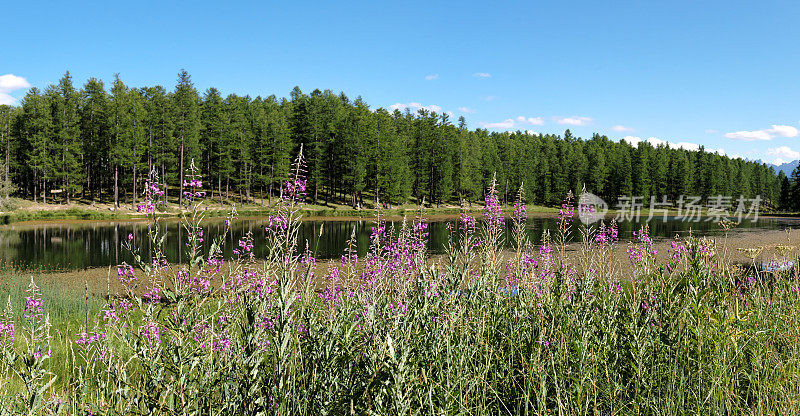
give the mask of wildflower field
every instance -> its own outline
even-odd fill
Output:
[[[198,177],[187,179],[185,198],[194,209],[182,221],[190,236],[186,260],[170,265],[160,253],[118,266],[116,276],[124,289],[106,298],[67,298],[51,288],[46,297],[32,279],[26,289],[10,285],[9,305],[0,319],[0,414],[338,415],[619,414],[800,414],[800,279],[795,248],[782,245],[770,271],[731,265],[713,239],[674,239],[666,262],[659,262],[646,228],[629,243],[619,243],[615,224],[584,227],[578,255],[565,254],[574,207],[568,198],[559,214],[560,231],[537,247],[526,241],[524,230],[525,206],[519,202],[514,209],[514,253],[500,253],[503,218],[494,187],[487,192],[483,219],[462,215],[446,255],[433,260],[425,251],[426,229],[423,212],[397,229],[386,226],[378,216],[366,256],[349,249],[336,264],[320,274],[312,252],[298,252],[297,229],[306,183],[296,168],[269,223],[267,241],[240,240],[234,258],[221,258],[223,235],[202,251],[203,192]],[[148,183],[141,208],[152,218],[150,239],[156,248],[163,242],[157,212],[158,180]],[[257,243],[270,247],[265,260],[251,255]],[[624,265],[611,260],[615,251],[627,253]]]

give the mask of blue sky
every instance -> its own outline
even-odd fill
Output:
[[[597,131],[615,139],[669,141],[675,146],[721,149],[729,155],[772,161],[800,159],[800,24],[800,2],[781,1],[483,2],[317,2],[138,2],[9,2],[3,6],[0,53],[0,103],[22,98],[27,86],[45,87],[69,70],[79,85],[92,75],[109,82],[117,71],[128,85],[139,86],[161,84],[171,88],[181,67],[188,70],[200,91],[214,85],[225,93],[287,96],[295,84],[307,92],[315,88],[340,90],[352,97],[360,95],[373,107],[422,106],[466,117],[470,127],[560,133],[567,128],[583,138]]]

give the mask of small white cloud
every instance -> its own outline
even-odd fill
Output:
[[[539,136],[540,134],[541,133],[531,130],[525,130],[525,133],[532,136]]]
[[[11,74],[7,74],[3,75],[0,75],[0,105],[12,105],[16,103],[16,99],[9,94],[12,91],[29,88],[30,85],[25,78]]]
[[[775,157],[773,163],[777,165],[784,163],[784,160],[793,160],[800,159],[800,152],[796,151],[792,149],[787,146],[779,146],[779,147],[767,149],[766,153],[767,155]]]
[[[570,117],[566,117],[560,118],[555,116],[554,119],[558,124],[567,125],[580,126],[584,126],[589,124],[593,121],[591,117],[574,116]]]
[[[11,91],[30,87],[30,85],[25,78],[11,74],[6,74],[4,75],[0,75],[0,90],[5,91]]]
[[[458,109],[460,112],[467,113],[474,113],[475,111],[476,110],[465,107],[458,107]]]
[[[404,111],[405,109],[409,109],[415,112],[421,109],[425,109],[425,110],[438,113],[442,113],[442,108],[437,105],[430,105],[424,106],[420,103],[416,102],[412,102],[408,103],[397,103],[389,106],[389,109],[393,111],[397,109],[397,110]]]
[[[0,105],[13,105],[16,103],[16,99],[10,95],[6,93],[0,92]]]
[[[478,123],[483,127],[489,129],[509,129],[513,128],[515,124],[513,119],[508,119],[502,122],[490,123],[484,122]]]
[[[675,149],[683,149],[693,151],[697,151],[701,148],[699,144],[688,142],[671,142],[654,137],[650,137],[645,140],[643,140],[639,137],[635,136],[624,136],[621,140],[631,144],[633,147],[637,147],[640,142],[644,141],[655,147],[661,145],[665,145],[670,148]],[[707,147],[706,151],[712,153],[717,153],[724,156],[726,154],[724,149],[708,149]]]
[[[483,72],[479,72],[472,75],[475,77],[482,78],[490,78],[491,76],[491,74],[489,73]]]
[[[724,134],[724,137],[735,140],[750,141],[761,140],[768,141],[775,137],[794,137],[799,134],[798,129],[792,126],[784,125],[772,125],[772,128],[752,131],[742,131],[732,132]]]
[[[530,117],[518,116],[515,120],[523,124],[536,125],[543,125],[544,121],[542,117]]]
[[[495,96],[487,96],[483,98],[487,101],[494,101],[499,99],[499,97]]]
[[[776,165],[782,165],[788,162],[780,158],[777,158],[773,160],[773,164]]]
[[[749,141],[760,140],[771,140],[771,136],[763,130],[758,130],[756,131],[742,131],[732,132],[724,134],[724,137],[735,140]]]
[[[427,75],[425,76],[425,80],[431,81],[429,80],[435,80],[439,78],[439,74],[438,73],[436,74]]]
[[[626,142],[633,146],[633,147],[637,147],[638,145],[642,140],[640,137],[632,136],[626,136],[621,139],[621,140]]]
[[[706,134],[710,134],[719,133],[719,131],[715,129],[706,129],[705,132]]]
[[[611,129],[617,132],[631,132],[635,130],[632,128],[621,125],[616,125],[611,128]]]
[[[799,134],[798,129],[792,126],[784,125],[772,125],[772,129],[767,129],[768,133],[775,136],[786,137],[794,137]]]

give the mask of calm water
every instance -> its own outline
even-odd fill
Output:
[[[64,270],[115,265],[124,261],[131,262],[131,256],[119,245],[130,234],[134,234],[134,242],[147,245],[147,224],[142,222],[76,223],[30,225],[22,224],[0,226],[0,263],[21,268],[39,268],[49,270]],[[345,251],[348,239],[355,228],[358,249],[361,254],[367,251],[372,220],[355,221],[306,221],[301,224],[301,239],[303,248],[307,242],[317,258],[338,258]],[[651,234],[656,237],[671,238],[678,234],[687,234],[691,228],[696,235],[722,233],[716,224],[709,222],[683,222],[671,217],[667,222],[652,220],[650,224]],[[247,219],[236,221],[226,246],[226,255],[230,255],[239,238],[252,230],[255,242],[256,255],[262,255],[265,219]],[[174,262],[183,254],[187,235],[178,222],[167,222],[168,236],[166,240],[166,250],[169,260]],[[447,224],[457,220],[430,222],[429,251],[440,254],[447,243],[448,231]],[[778,229],[800,226],[799,220],[775,219],[762,219],[754,223],[747,221],[738,227],[747,231]],[[532,218],[527,221],[527,231],[533,242],[539,242],[545,229],[553,233],[557,226],[553,218]],[[221,220],[208,220],[205,226],[206,243],[223,230],[224,226]],[[643,223],[623,222],[620,226],[620,239],[630,239],[632,231],[639,229]],[[324,232],[318,239],[321,226]],[[573,234],[578,238],[577,227]],[[506,225],[509,230],[511,225],[509,220]]]

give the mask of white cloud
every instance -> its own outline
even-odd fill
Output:
[[[635,130],[632,128],[621,125],[616,125],[611,128],[611,129],[617,132],[631,132]]]
[[[518,116],[515,120],[523,124],[538,125],[543,125],[544,121],[542,117],[529,117],[527,118],[523,116]]]
[[[483,72],[479,72],[472,75],[475,77],[482,78],[490,78],[491,76],[491,74],[489,73]]]
[[[710,134],[719,133],[719,131],[715,129],[706,129],[705,132],[706,134]]]
[[[474,113],[475,111],[476,110],[465,107],[458,107],[458,110],[464,113]]]
[[[425,78],[425,80],[435,80],[439,78],[439,74],[438,73],[436,74],[426,75]]]
[[[638,145],[642,140],[640,137],[632,136],[626,136],[621,139],[621,140],[626,142],[633,146],[633,147],[637,147]]]
[[[7,91],[11,91],[30,87],[30,85],[25,78],[17,76],[13,74],[7,74],[3,75],[0,75],[0,90]]]
[[[772,125],[772,128],[752,131],[742,131],[732,132],[724,134],[724,137],[735,140],[750,141],[761,140],[768,141],[775,137],[794,137],[799,134],[798,129],[792,126],[784,125]]]
[[[798,129],[792,126],[784,125],[772,125],[772,129],[767,130],[771,135],[783,137],[794,137],[799,134]]]
[[[30,85],[25,78],[11,74],[7,74],[3,75],[0,75],[0,105],[12,105],[16,103],[16,99],[9,94],[11,91],[29,88]]]
[[[489,129],[509,129],[513,128],[515,124],[513,119],[508,119],[502,122],[490,123],[484,122],[478,123],[483,127]]]
[[[402,111],[403,111],[407,108],[415,112],[421,109],[425,109],[425,110],[438,113],[442,113],[442,108],[437,105],[430,105],[424,106],[420,103],[416,102],[411,102],[409,103],[396,103],[389,106],[389,109],[393,111],[396,109]]]
[[[486,96],[485,99],[487,101],[492,101],[497,100],[500,98],[496,96]]]
[[[637,147],[639,143],[643,141],[648,143],[655,147],[661,145],[665,145],[673,149],[683,149],[693,151],[698,151],[700,147],[699,144],[688,142],[671,142],[654,137],[647,138],[646,140],[642,140],[640,137],[632,136],[624,136],[621,140],[630,143],[633,147]],[[726,154],[725,150],[721,148],[717,149],[706,148],[705,150],[710,153],[717,153],[724,156]]]
[[[10,95],[6,93],[0,92],[0,105],[13,105],[16,103],[16,99]]]
[[[525,133],[532,136],[536,136],[541,135],[540,133],[532,130],[525,130]]]
[[[582,126],[590,124],[593,121],[591,117],[574,116],[570,117],[565,117],[561,118],[557,117],[554,117],[554,120],[559,124],[565,125]]]
[[[489,129],[511,129],[519,125],[543,125],[544,121],[542,117],[529,117],[519,116],[515,119],[509,118],[503,121],[494,123],[484,122],[478,123],[483,127]],[[537,132],[533,132],[534,134],[538,134]]]
[[[800,152],[793,150],[787,146],[779,146],[779,147],[767,149],[766,153],[767,155],[775,157],[773,161],[774,164],[779,165],[785,163],[784,159],[785,160],[793,160],[800,159]]]

